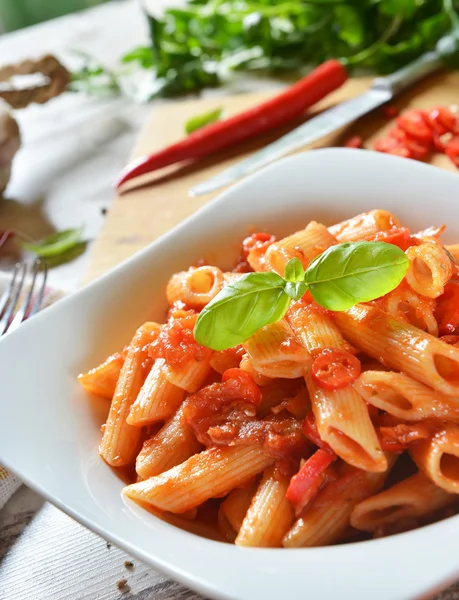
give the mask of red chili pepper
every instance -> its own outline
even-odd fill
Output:
[[[361,148],[363,143],[362,138],[359,136],[352,136],[345,141],[344,146],[344,147],[351,148]]]
[[[282,125],[302,115],[304,111],[341,86],[349,77],[342,64],[336,60],[328,60],[296,83],[273,98],[257,106],[225,120],[213,123],[198,130],[179,142],[151,155],[141,157],[126,167],[116,183],[116,188],[136,177],[184,160],[200,158]]]
[[[319,449],[305,462],[296,475],[292,477],[286,493],[286,497],[293,505],[297,516],[303,509],[315,496],[323,485],[328,482],[326,471],[332,462],[336,459],[336,455],[321,449]]]
[[[446,144],[445,151],[446,155],[448,156],[455,166],[459,168],[459,136],[455,136],[451,141]]]
[[[316,383],[322,388],[328,390],[333,390],[342,389],[357,379],[361,371],[361,363],[357,358],[345,350],[329,349],[324,349],[314,360],[312,366],[312,376]]]
[[[405,112],[397,119],[397,125],[416,140],[428,145],[432,144],[433,139],[432,130],[429,125],[429,122],[424,112],[420,110],[413,109]]]

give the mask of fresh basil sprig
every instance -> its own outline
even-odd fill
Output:
[[[273,272],[249,273],[224,288],[200,313],[194,329],[194,336],[197,342],[214,350],[221,351],[244,342],[259,329],[282,318],[288,309],[292,299],[299,300],[308,289],[315,301],[329,310],[338,311],[347,310],[359,302],[367,302],[386,294],[399,285],[408,270],[409,260],[403,251],[395,245],[379,242],[349,242],[332,246],[312,261],[305,271],[297,257],[292,259],[285,265],[284,278]]]

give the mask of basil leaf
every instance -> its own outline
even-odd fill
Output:
[[[307,291],[308,287],[304,281],[299,282],[287,282],[284,289],[286,294],[290,297],[295,300],[299,300],[305,293]]]
[[[203,114],[197,115],[189,119],[185,124],[185,130],[188,135],[199,129],[207,125],[217,121],[221,118],[223,111],[223,107],[218,107],[218,108]]]
[[[306,272],[305,281],[315,301],[327,309],[338,311],[346,310],[360,302],[370,301],[386,294],[395,288],[402,280],[409,266],[409,260],[403,251],[395,245],[379,242],[349,242],[333,246],[317,257],[309,266]]]
[[[284,277],[286,281],[295,283],[304,281],[305,273],[304,269],[299,259],[295,257],[289,260],[285,267],[284,272]]]
[[[194,337],[197,342],[214,350],[221,351],[239,344],[245,341],[260,328],[283,317],[287,310],[290,303],[290,298],[284,291],[285,282],[282,277],[272,272],[264,273],[249,273],[227,286],[203,309],[198,318],[194,330]]]
[[[83,228],[81,227],[76,229],[69,229],[54,233],[44,238],[40,241],[35,243],[25,242],[19,242],[21,247],[41,257],[56,257],[68,251],[82,242],[82,236]]]

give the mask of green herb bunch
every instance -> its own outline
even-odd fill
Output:
[[[339,58],[352,70],[356,68],[368,70],[374,73],[389,73],[413,60],[425,51],[433,49],[439,39],[449,31],[458,27],[455,0],[223,0],[189,0],[185,8],[167,9],[161,19],[149,17],[152,46],[137,48],[123,57],[123,63],[136,62],[143,68],[153,70],[159,83],[154,94],[175,95],[221,84],[229,72],[236,70],[293,73],[297,77],[329,58]]]

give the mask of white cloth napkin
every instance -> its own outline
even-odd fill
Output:
[[[20,487],[21,481],[15,476],[9,472],[0,464],[0,509],[1,509],[14,492]],[[45,288],[44,299],[42,309],[45,308],[63,296],[63,292],[49,288]],[[0,273],[0,297],[10,280],[10,275],[6,273]],[[27,293],[27,285],[25,285],[21,295],[23,298]],[[19,302],[22,301],[20,297]]]

